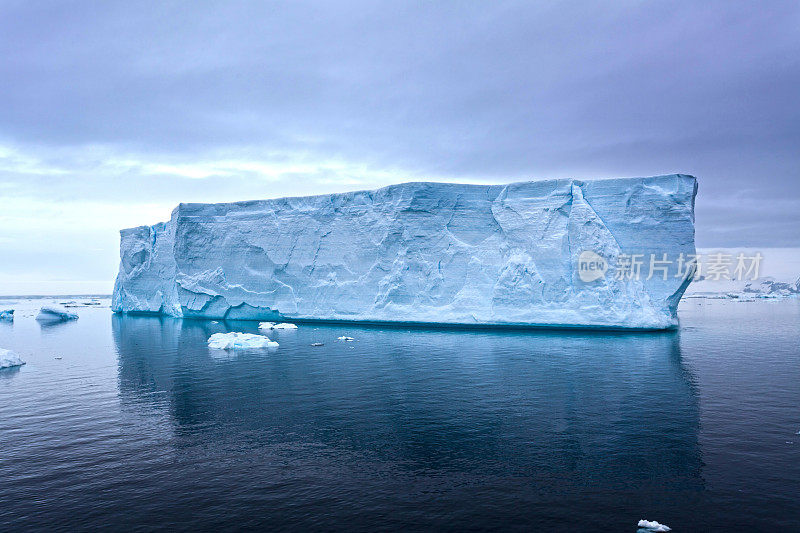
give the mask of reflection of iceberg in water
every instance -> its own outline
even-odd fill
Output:
[[[118,350],[120,392],[123,405],[149,404],[172,422],[177,446],[215,442],[209,462],[246,449],[240,465],[269,476],[276,456],[296,469],[295,476],[333,487],[356,479],[366,501],[381,493],[401,493],[421,507],[452,504],[468,486],[482,488],[462,505],[480,504],[481,498],[552,505],[568,514],[570,505],[595,506],[600,514],[611,506],[644,513],[659,498],[658,509],[678,508],[696,500],[702,485],[698,440],[699,416],[697,398],[681,360],[678,334],[615,334],[379,329],[375,328],[303,327],[282,339],[279,354],[250,354],[221,362],[211,357],[205,341],[211,333],[227,330],[225,324],[163,318],[114,315],[113,330]],[[308,347],[312,342],[355,333],[356,343],[327,342],[324,349]],[[438,493],[436,505],[416,494],[424,478],[424,490]],[[229,458],[225,468],[236,470],[236,461]],[[669,513],[658,516],[669,524]],[[672,496],[663,502],[665,489]]]

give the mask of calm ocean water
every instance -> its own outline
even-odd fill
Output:
[[[16,350],[29,364],[19,369],[0,370],[0,530],[225,530],[265,528],[279,530],[482,530],[490,528],[565,531],[635,531],[638,519],[658,520],[678,531],[799,531],[800,519],[800,300],[742,302],[718,300],[686,300],[681,305],[682,326],[678,332],[638,334],[437,330],[301,325],[299,330],[272,332],[280,347],[274,351],[216,352],[205,345],[211,333],[229,331],[257,332],[255,324],[113,316],[107,308],[79,308],[79,321],[43,326],[32,319],[42,299],[14,302],[16,323],[0,323],[0,347]],[[337,342],[339,335],[353,336],[355,342]]]

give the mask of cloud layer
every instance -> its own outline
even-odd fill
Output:
[[[161,221],[180,201],[224,201],[352,190],[418,179],[476,182],[503,182],[537,178],[637,176],[679,172],[695,174],[702,181],[698,205],[698,244],[705,246],[787,246],[800,244],[800,107],[795,104],[800,72],[800,6],[793,2],[536,3],[522,2],[269,2],[37,3],[0,1],[0,223],[6,230],[0,237],[0,294],[40,281],[109,285],[116,269],[118,228]]]

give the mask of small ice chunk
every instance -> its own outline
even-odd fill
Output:
[[[5,310],[0,310],[0,320],[11,321],[15,320],[14,319],[14,309],[3,309]]]
[[[75,320],[79,318],[77,314],[57,305],[48,305],[42,306],[36,318],[39,321],[60,321]]]
[[[310,344],[312,345],[310,346],[315,347],[324,346],[324,343],[320,342],[315,342]]]
[[[278,342],[271,341],[267,336],[237,332],[230,333],[214,333],[208,340],[208,345],[210,348],[227,350],[238,349],[246,349],[275,348],[279,346]]]
[[[338,341],[349,342],[351,342],[355,340],[353,337],[345,336],[341,336],[337,338]]]
[[[0,348],[0,369],[2,369],[19,366],[26,364],[16,353],[10,350]]]
[[[272,330],[285,329],[297,329],[296,325],[292,323],[283,323],[265,322],[261,322],[258,327],[260,330],[264,330],[268,329]]]
[[[666,532],[671,531],[671,528],[667,526],[656,521],[650,521],[642,519],[638,523],[638,527],[649,531],[656,532]]]

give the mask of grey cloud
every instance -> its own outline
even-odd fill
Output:
[[[769,202],[777,196],[794,206],[800,203],[800,107],[795,104],[800,78],[800,7],[796,2],[595,2],[286,2],[42,2],[0,1],[0,143],[66,173],[22,173],[0,165],[0,199],[24,197],[66,202],[82,200],[174,203],[326,192],[383,185],[390,179],[436,179],[495,182],[547,177],[591,177],[691,173],[702,179],[698,208],[698,242],[704,246],[791,245],[800,239],[800,218],[790,210],[770,209]],[[139,165],[116,168],[106,160],[123,157],[182,165],[230,157],[273,164],[297,159],[344,162],[361,172],[321,167],[304,173],[289,171],[266,180],[258,171],[199,179],[143,172]],[[734,200],[733,191],[746,189],[753,193]]]

